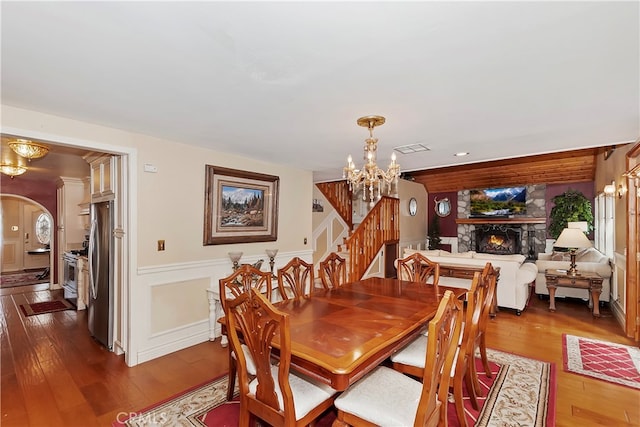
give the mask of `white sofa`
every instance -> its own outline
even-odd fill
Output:
[[[587,249],[578,250],[576,256],[576,266],[578,273],[583,272],[598,273],[603,279],[602,291],[599,298],[599,302],[610,301],[610,279],[612,275],[612,268],[607,257],[594,248],[585,248]],[[538,253],[538,259],[535,263],[537,267],[537,273],[535,285],[535,292],[539,295],[550,295],[546,286],[545,269],[564,269],[566,270],[570,268],[570,255],[566,252]],[[589,300],[589,293],[588,289],[582,289],[558,287],[556,290],[555,297],[566,297],[579,298],[585,300]]]
[[[519,316],[525,308],[531,292],[531,284],[535,281],[538,268],[532,263],[525,263],[525,256],[520,254],[508,255],[496,255],[476,252],[472,251],[460,253],[452,253],[442,250],[416,250],[406,248],[403,252],[403,258],[415,252],[420,252],[429,259],[440,264],[470,265],[482,267],[489,261],[495,267],[500,267],[499,279],[497,286],[497,306],[514,309]],[[438,282],[442,285],[469,289],[471,281],[467,279],[463,279],[441,276]]]

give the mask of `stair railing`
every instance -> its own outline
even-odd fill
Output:
[[[399,199],[388,197],[382,197],[374,207],[369,212],[361,223],[345,241],[346,249],[350,255],[350,261],[348,264],[348,276],[349,280],[357,280],[361,279],[373,261],[380,250],[385,244],[392,243],[397,243],[399,240]]]

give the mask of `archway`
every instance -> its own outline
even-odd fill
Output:
[[[16,194],[0,193],[0,201],[2,205],[1,224],[2,243],[0,247],[0,264],[2,272],[2,280],[0,284],[0,288],[5,289],[47,283],[42,289],[55,289],[54,277],[55,263],[55,217],[47,207],[32,199]]]

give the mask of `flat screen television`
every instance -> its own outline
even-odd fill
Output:
[[[470,191],[470,205],[471,217],[509,217],[515,215],[522,215],[526,214],[526,187],[520,186],[518,187],[508,187],[480,189]]]

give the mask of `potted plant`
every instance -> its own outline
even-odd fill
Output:
[[[440,227],[439,216],[435,215],[431,220],[428,230],[428,249],[432,250],[439,249],[441,242],[441,237]]]
[[[563,229],[567,227],[568,222],[585,221],[588,223],[588,232],[592,232],[594,220],[591,202],[580,191],[570,189],[552,199],[554,205],[550,213],[550,221],[548,233],[556,240]]]

